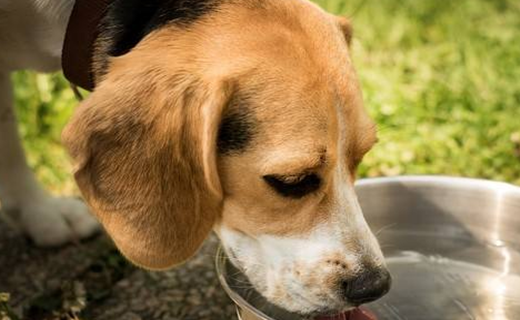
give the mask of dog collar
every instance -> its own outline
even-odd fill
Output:
[[[65,76],[72,84],[87,90],[92,91],[95,86],[92,69],[94,44],[98,35],[98,26],[101,20],[104,16],[108,6],[114,0],[76,0],[67,27],[62,54],[62,68]]]

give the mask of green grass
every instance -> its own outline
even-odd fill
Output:
[[[459,0],[455,1],[413,0],[321,0],[317,2],[329,11],[351,17],[356,32],[352,50],[364,93],[366,105],[379,127],[380,143],[367,156],[360,170],[361,176],[372,176],[406,174],[440,174],[495,179],[520,184],[520,2],[516,0]],[[14,75],[16,86],[16,104],[29,161],[45,184],[58,193],[74,192],[68,159],[59,144],[59,133],[77,104],[66,82],[58,75],[36,75],[32,73],[22,72]]]
[[[70,174],[72,168],[68,157],[60,142],[61,131],[72,114],[77,103],[73,93],[69,88],[68,82],[59,74],[49,75],[23,71],[13,74],[16,103],[16,109],[19,120],[21,134],[23,138],[28,161],[35,171],[40,180],[53,192],[57,194],[72,194],[76,192],[75,186]]]

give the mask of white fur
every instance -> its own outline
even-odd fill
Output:
[[[0,72],[0,202],[2,210],[10,220],[31,237],[38,245],[47,246],[59,245],[77,238],[89,236],[99,229],[98,224],[81,201],[74,199],[51,197],[41,188],[27,164],[17,129],[13,108],[12,89],[9,77],[11,72],[20,69],[32,69],[40,71],[51,71],[60,69],[61,51],[67,23],[74,0],[0,0]]]
[[[215,229],[232,262],[244,272],[258,291],[271,301],[288,310],[303,313],[309,313],[326,310],[338,310],[351,307],[339,297],[336,290],[325,280],[346,271],[331,263],[327,263],[331,256],[338,257],[340,262],[348,267],[348,274],[353,275],[360,269],[360,259],[371,261],[376,265],[384,265],[384,259],[378,244],[364,219],[352,186],[342,182],[344,179],[336,179],[337,201],[328,220],[316,226],[308,233],[295,236],[258,235],[253,237],[230,229],[223,225],[219,225]]]

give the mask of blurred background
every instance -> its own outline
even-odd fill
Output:
[[[520,185],[520,0],[456,0],[449,1],[427,0],[316,0],[325,10],[351,18],[355,30],[352,51],[356,67],[362,83],[366,107],[378,124],[380,142],[366,157],[360,169],[361,177],[386,176],[408,174],[440,174],[501,180]],[[60,144],[60,133],[78,102],[60,73],[47,75],[23,71],[14,73],[16,109],[29,161],[41,181],[56,194],[73,194],[77,192],[70,174],[71,167],[67,156]],[[144,297],[154,303],[154,313],[158,306],[174,301],[169,284],[175,282],[175,287],[185,286],[188,296],[177,297],[184,303],[191,299],[193,280],[183,283],[188,271],[198,268],[217,286],[212,273],[210,254],[183,269],[160,276],[129,268],[111,252],[87,245],[92,255],[87,259],[73,251],[60,251],[60,261],[70,260],[75,267],[54,271],[55,276],[41,275],[42,279],[60,278],[66,270],[72,274],[69,278],[78,279],[88,284],[88,268],[97,267],[109,279],[93,309],[96,319],[122,319],[141,319],[129,317],[125,311],[137,315],[147,315],[146,311],[120,305],[121,301]],[[195,314],[192,308],[185,310],[173,303],[165,314],[146,318],[191,319],[187,314]],[[26,293],[14,290],[14,306],[26,304],[26,298],[45,291],[43,286],[30,286]],[[218,312],[207,312],[213,305],[207,305],[206,316],[194,315],[193,319],[219,319]],[[37,263],[53,265],[57,260],[49,256],[41,257]],[[117,283],[120,289],[115,297],[109,288]],[[76,266],[86,264],[87,268],[74,273]],[[133,284],[139,284],[141,291],[133,291]],[[21,259],[15,251],[11,259]],[[150,300],[152,296],[169,301]],[[34,263],[33,256],[24,263]],[[183,295],[185,291],[181,290],[176,295]],[[225,312],[233,314],[232,308]]]
[[[495,179],[520,184],[520,0],[460,0],[454,1],[394,0],[317,0],[316,2],[330,12],[350,17],[354,26],[353,57],[361,80],[367,107],[379,126],[380,143],[367,156],[360,170],[361,177],[406,174],[441,174]],[[71,169],[66,155],[60,145],[60,132],[77,103],[67,83],[60,74],[45,75],[28,72],[14,73],[17,111],[30,162],[43,182],[56,193],[72,193],[75,189],[69,173]]]

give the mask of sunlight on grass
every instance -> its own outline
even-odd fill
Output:
[[[520,2],[513,0],[494,1],[474,0],[445,1],[391,0],[322,0],[316,2],[329,11],[350,17],[355,29],[352,53],[362,84],[367,107],[379,126],[380,143],[367,156],[360,170],[361,176],[371,176],[405,174],[441,174],[496,179],[520,184]],[[25,71],[14,75],[16,86],[16,104],[29,161],[45,184],[57,193],[71,193],[75,189],[69,174],[71,169],[68,158],[59,144],[60,131],[77,104],[66,82],[58,75],[36,75]]]
[[[520,131],[520,48],[520,41],[520,3],[516,1],[408,1],[377,0],[349,1],[346,6],[344,1],[318,1],[323,6],[351,18],[355,29],[353,56],[362,82],[366,105],[379,126],[380,143],[366,158],[361,169],[362,175],[374,176],[404,174],[444,174],[504,180],[520,184],[520,147],[515,139]]]

